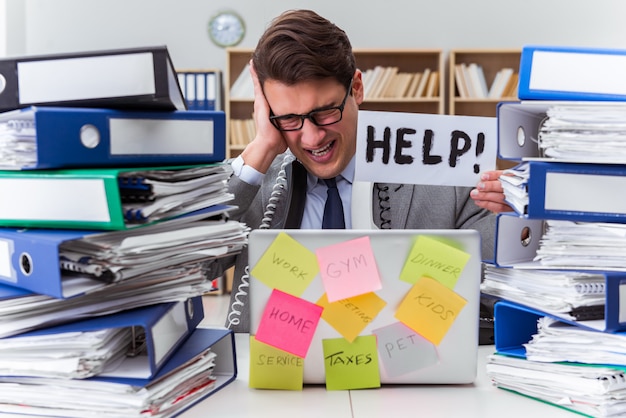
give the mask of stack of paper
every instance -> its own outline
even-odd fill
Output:
[[[506,203],[510,205],[518,214],[526,214],[529,201],[528,191],[527,187],[530,173],[528,164],[523,163],[509,169],[504,170],[503,174],[499,179],[503,189]]]
[[[11,413],[27,416],[84,417],[154,417],[163,418],[175,416],[226,384],[230,383],[236,376],[234,358],[232,332],[199,328],[190,336],[176,353],[153,379],[123,379],[91,378],[82,380],[38,377],[0,377],[0,410],[4,413]]]
[[[529,342],[525,344],[527,359],[542,362],[574,362],[590,364],[606,364],[626,366],[626,334],[622,332],[618,333],[610,333],[600,332],[579,327],[548,317],[541,317],[538,322],[538,331]]]
[[[202,298],[228,266],[228,261],[246,246],[249,227],[229,218],[231,195],[226,184],[233,170],[225,161],[225,114],[220,111],[188,111],[165,47],[4,60],[0,78],[7,78],[7,86],[20,90],[2,96],[0,120],[0,195],[12,197],[0,201],[0,324],[0,414],[67,417],[172,417],[235,378],[236,368],[231,331],[198,329],[204,317]],[[50,74],[65,77],[51,83]],[[141,91],[144,83],[154,94]],[[219,368],[226,372],[226,379],[220,377]]]
[[[523,47],[520,64],[519,103],[503,103],[498,107],[499,147],[503,158],[518,162],[517,166],[505,171],[500,179],[506,200],[516,213],[499,215],[497,247],[494,266],[487,267],[483,291],[500,298],[494,307],[495,354],[488,359],[487,372],[496,386],[593,417],[626,416],[626,323],[623,300],[626,271],[626,199],[622,198],[626,177],[626,101],[617,87],[622,78],[613,61],[626,58],[626,51],[531,45]],[[563,63],[577,74],[564,77]]]
[[[554,314],[559,314],[571,319],[578,319],[584,316],[585,319],[604,318],[605,290],[605,275],[587,272],[547,270],[529,270],[510,268],[499,268],[486,263],[485,268],[484,279],[481,285],[481,291],[486,294],[509,300]]]
[[[62,269],[71,272],[79,272],[104,282],[114,282],[130,279],[139,275],[174,265],[208,260],[238,253],[246,243],[248,228],[236,221],[201,220],[189,223],[177,222],[166,222],[132,230],[90,235],[64,242],[60,246],[60,264]]]
[[[222,164],[183,169],[175,169],[145,170],[125,172],[118,177],[125,216],[128,221],[138,223],[150,221],[155,221],[205,208],[232,200],[232,195],[227,193],[225,183],[232,173],[230,166]]]
[[[584,414],[595,417],[623,416],[626,411],[626,375],[621,367],[581,365],[571,363],[565,364],[536,362],[519,358],[497,355],[488,356],[487,373],[497,387],[514,391],[527,396],[554,404]]]
[[[582,222],[547,220],[545,222],[546,228],[539,245],[535,259],[545,266],[551,267],[585,269],[597,270],[601,269],[622,271],[626,269],[626,224],[615,223]]]
[[[540,128],[539,137],[539,147],[545,156],[556,159],[603,163],[607,162],[626,163],[626,103],[614,102],[561,102],[548,108],[546,118]]]

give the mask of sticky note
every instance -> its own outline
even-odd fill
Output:
[[[382,285],[378,268],[371,245],[369,236],[366,236],[319,248],[315,252],[319,263],[320,273],[325,290],[327,294],[328,301],[333,302],[381,289]]]
[[[304,359],[258,341],[254,336],[250,336],[250,352],[249,387],[260,389],[302,390],[303,386],[303,381]]]
[[[369,323],[373,322],[380,311],[386,306],[386,302],[373,292],[329,303],[325,293],[316,303],[324,308],[322,318],[327,322],[345,338],[351,342],[358,336]]]
[[[268,247],[260,259],[252,269],[251,274],[269,287],[281,290],[295,296],[300,296],[319,272],[318,262],[314,253],[287,234],[281,231]]]
[[[323,308],[315,304],[274,288],[265,307],[256,335],[256,340],[303,358],[305,357],[321,316]]]
[[[402,269],[400,279],[409,283],[414,284],[421,276],[427,276],[435,279],[449,288],[453,289],[465,266],[470,257],[469,253],[467,253],[451,245],[439,240],[421,234],[414,243]]]
[[[439,363],[439,357],[435,346],[430,342],[400,322],[396,322],[371,331],[377,338],[377,342],[379,359],[387,375],[391,377],[395,377],[410,373]]]
[[[326,382],[326,390],[338,390],[359,389],[380,387],[380,376],[376,345],[376,337],[372,335],[357,337],[352,343],[342,338],[322,340],[323,347]]]
[[[432,278],[424,276],[415,283],[401,302],[395,314],[396,318],[434,344],[439,345],[467,302],[465,299],[449,288]]]

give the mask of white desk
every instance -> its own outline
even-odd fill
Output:
[[[340,417],[359,418],[380,417],[471,418],[510,418],[527,417],[574,418],[580,415],[493,387],[485,375],[485,357],[494,351],[494,346],[479,346],[478,373],[475,383],[471,385],[408,385],[386,386],[376,389],[341,391],[326,391],[325,386],[305,386],[304,391],[281,391],[252,389],[248,387],[249,357],[248,334],[236,334],[238,376],[236,380],[181,415],[182,418],[233,417],[294,417],[329,418]]]

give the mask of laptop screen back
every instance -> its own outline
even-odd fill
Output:
[[[377,364],[380,384],[457,384],[473,382],[476,375],[478,342],[481,263],[479,233],[472,230],[253,230],[249,238],[249,244],[251,336],[263,343],[300,357],[303,364],[303,383],[328,384],[327,375],[343,368],[346,374],[361,364]],[[354,344],[363,344],[358,354],[349,354]]]

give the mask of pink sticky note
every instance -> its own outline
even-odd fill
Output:
[[[379,290],[382,286],[378,268],[371,245],[369,237],[365,236],[320,248],[315,251],[320,267],[320,273],[327,295],[328,301],[332,302]]]
[[[255,336],[257,340],[302,358],[305,358],[322,313],[323,308],[313,303],[281,291],[274,288],[266,305],[259,327]]]

